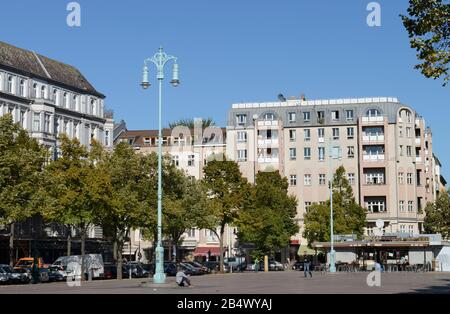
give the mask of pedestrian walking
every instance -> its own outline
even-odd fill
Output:
[[[312,273],[310,269],[310,262],[308,258],[308,256],[304,255],[304,260],[303,258],[304,266],[304,277],[307,278],[308,273],[312,279]]]

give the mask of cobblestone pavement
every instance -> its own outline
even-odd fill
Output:
[[[450,273],[381,273],[381,287],[369,287],[366,280],[368,273],[347,273],[327,274],[314,273],[312,278],[305,279],[302,272],[287,271],[285,272],[220,274],[192,277],[193,287],[181,288],[176,285],[173,277],[169,277],[165,287],[142,287],[143,282],[150,283],[152,279],[108,280],[88,282],[83,282],[80,287],[70,287],[65,283],[48,283],[33,285],[15,285],[0,286],[0,294],[11,293],[35,293],[68,294],[77,293],[90,294],[224,294],[295,294],[316,293],[331,294],[360,293],[364,294],[383,293],[389,294],[396,293],[450,293]]]

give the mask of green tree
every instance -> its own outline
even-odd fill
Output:
[[[36,183],[41,181],[43,167],[48,157],[48,153],[43,146],[39,145],[35,139],[30,138],[27,132],[21,128],[18,124],[14,124],[12,116],[8,114],[0,117],[0,224],[5,224],[10,226],[10,265],[13,266],[14,260],[14,223],[23,221],[37,214],[35,210],[35,204],[36,200],[35,195],[38,186]]]
[[[357,203],[353,195],[353,192],[346,176],[344,167],[339,167],[336,172],[333,178],[333,218],[334,222],[333,226],[335,234],[356,234],[360,239],[363,235],[366,224],[366,210]],[[309,208],[308,212],[304,214],[304,228],[303,235],[308,241],[309,245],[316,241],[323,242],[330,241],[330,210],[331,204],[329,199],[326,204],[314,204]]]
[[[211,160],[204,168],[204,174],[203,183],[208,195],[208,209],[211,213],[205,217],[198,227],[209,229],[216,234],[219,240],[220,252],[220,270],[222,273],[224,269],[223,258],[224,251],[223,246],[225,226],[235,224],[239,212],[244,206],[246,199],[247,201],[251,190],[250,185],[240,171],[239,166],[236,162],[227,160],[220,161],[218,160]]]
[[[287,178],[283,178],[278,171],[275,172],[261,172],[257,174],[256,183],[252,190],[251,196],[247,202],[245,207],[239,214],[238,224],[240,241],[255,244],[254,256],[260,258],[265,255],[273,255],[276,248],[281,248],[287,246],[292,236],[296,234],[300,229],[296,220],[297,208],[297,198],[288,194],[288,183]]]
[[[437,198],[434,203],[430,203],[426,206],[425,210],[426,216],[424,222],[424,227],[427,233],[436,233],[441,234],[444,239],[450,239],[450,190],[446,191],[442,191]]]
[[[96,215],[98,212],[106,209],[108,205],[110,193],[108,176],[100,161],[101,155],[100,143],[93,141],[90,152],[76,139],[71,140],[66,136],[61,137],[61,146],[62,156],[47,166],[45,170],[45,179],[42,184],[41,197],[41,213],[46,220],[63,224],[79,231],[81,240],[82,269],[85,270],[85,246],[87,231],[96,220]]]
[[[436,79],[444,77],[444,86],[447,85],[450,79],[449,73],[450,51],[450,2],[443,0],[409,0],[408,16],[401,15],[405,27],[409,35],[411,47],[417,51],[417,58],[422,62],[414,67],[420,70],[425,77]]]

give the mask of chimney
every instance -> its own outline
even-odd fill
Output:
[[[301,94],[300,98],[302,101],[306,101],[306,98],[305,94]]]

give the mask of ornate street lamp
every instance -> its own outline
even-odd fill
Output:
[[[148,89],[151,85],[149,81],[149,72],[148,65],[151,61],[156,66],[157,70],[157,77],[159,84],[159,118],[158,141],[158,184],[157,223],[157,237],[156,258],[156,266],[155,273],[153,277],[153,282],[157,284],[161,284],[165,283],[166,277],[164,271],[164,249],[162,245],[162,117],[162,82],[164,78],[164,67],[169,60],[174,60],[172,80],[169,82],[175,87],[180,84],[179,77],[179,71],[176,57],[168,55],[164,52],[162,47],[160,47],[157,53],[153,57],[149,58],[144,61],[143,78],[141,85],[144,89]]]

